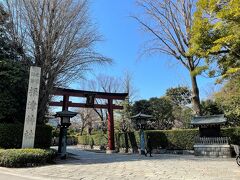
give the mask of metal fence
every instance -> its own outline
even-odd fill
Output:
[[[227,137],[196,137],[195,140],[195,144],[229,144],[229,138]]]

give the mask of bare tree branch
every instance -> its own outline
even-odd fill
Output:
[[[9,29],[9,33],[15,41],[22,45],[24,52],[24,58],[28,58],[32,60],[32,64],[42,68],[42,74],[38,118],[42,122],[43,120],[50,94],[53,86],[59,86],[67,82],[80,77],[81,78],[85,72],[90,69],[93,64],[109,63],[112,60],[101,55],[94,50],[94,45],[101,40],[101,36],[97,32],[95,25],[91,21],[89,15],[89,0],[81,0],[77,1],[73,0],[10,0],[5,0],[4,4],[7,12],[11,15],[11,23],[12,25]]]
[[[142,11],[140,15],[136,16],[132,16],[143,28],[144,32],[150,35],[151,39],[145,48],[143,52],[147,54],[156,53],[163,53],[172,56],[179,62],[188,70],[191,77],[193,97],[192,101],[196,113],[201,115],[199,92],[197,83],[196,79],[196,75],[192,76],[192,72],[195,71],[197,66],[199,66],[201,59],[199,59],[193,55],[189,55],[191,32],[193,17],[195,3],[196,1],[194,0],[136,0],[138,5]]]

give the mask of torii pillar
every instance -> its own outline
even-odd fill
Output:
[[[109,154],[114,152],[115,150],[114,134],[114,123],[113,108],[113,101],[112,99],[108,99],[108,148],[107,153],[109,153]]]

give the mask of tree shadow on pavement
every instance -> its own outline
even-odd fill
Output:
[[[57,159],[55,164],[69,164],[80,165],[99,164],[114,163],[121,162],[142,161],[163,161],[173,159],[173,160],[186,161],[198,161],[200,162],[208,160],[215,161],[232,161],[232,159],[228,158],[225,159],[221,158],[216,158],[198,157],[191,155],[185,155],[165,154],[153,154],[153,157],[145,157],[144,155],[134,154],[118,154],[120,153],[109,154],[101,153],[86,151],[74,148],[75,149],[70,148],[72,149],[68,149],[68,156],[66,160]]]

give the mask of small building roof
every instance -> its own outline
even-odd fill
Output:
[[[220,115],[202,116],[199,116],[193,117],[191,121],[191,125],[195,126],[206,125],[222,125],[226,123],[227,121],[225,117],[224,118],[224,114],[220,114]]]
[[[132,118],[152,118],[152,116],[151,115],[147,115],[140,112],[139,114],[138,112],[138,114],[131,117]]]

